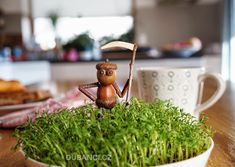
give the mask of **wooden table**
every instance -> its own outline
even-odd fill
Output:
[[[205,111],[209,118],[208,124],[212,126],[215,131],[214,142],[215,142],[215,146],[212,153],[207,166],[210,167],[235,167],[235,84],[227,83],[227,90],[223,96],[214,106],[209,109]],[[11,147],[15,145],[16,141],[11,135],[13,131],[12,129],[0,129],[0,133],[2,137],[0,141],[0,167],[24,167],[24,157],[18,152],[11,151]],[[216,86],[212,81],[208,81],[205,85],[205,91],[203,99],[207,99],[215,90]],[[57,87],[59,91],[64,92],[69,88],[73,86],[78,84],[78,82],[57,82]],[[134,82],[133,91],[135,96],[137,91],[137,90]]]

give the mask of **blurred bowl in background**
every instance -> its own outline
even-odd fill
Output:
[[[202,51],[203,50],[195,50],[195,48],[189,47],[180,49],[166,50],[162,50],[162,52],[163,56],[172,57],[182,57],[186,58],[188,57],[197,56],[201,55]]]

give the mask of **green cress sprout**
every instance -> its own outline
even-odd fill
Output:
[[[65,109],[61,109],[57,114],[43,114],[34,123],[30,121],[26,124],[17,128],[15,131],[14,136],[18,138],[18,143],[15,148],[21,147],[27,157],[52,165],[69,166],[69,167],[80,166],[145,166],[150,166],[171,163],[191,158],[200,154],[207,150],[210,146],[211,142],[212,131],[206,124],[205,118],[198,122],[189,114],[185,113],[180,109],[174,106],[168,101],[164,101],[158,100],[152,103],[148,103],[134,98],[132,98],[128,107],[124,104],[120,103],[110,110],[108,109],[100,109],[91,105],[87,105],[79,108]],[[110,159],[89,160],[79,159],[67,159],[67,155],[75,155],[79,156],[86,155],[109,155]]]

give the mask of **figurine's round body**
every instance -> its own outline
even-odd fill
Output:
[[[104,86],[99,86],[97,91],[97,95],[96,104],[98,107],[102,107],[110,109],[113,108],[113,107],[116,103],[116,95],[115,90],[112,85],[108,85]]]
[[[107,108],[109,109],[113,107],[116,103],[116,93],[114,87],[113,89],[113,84],[115,81],[116,77],[116,73],[115,69],[117,68],[115,64],[109,63],[105,62],[107,63],[101,63],[97,64],[96,69],[97,67],[97,78],[99,82],[97,93],[96,105],[99,107]]]

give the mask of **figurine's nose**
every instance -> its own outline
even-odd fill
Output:
[[[106,73],[107,76],[112,76],[113,75],[113,71],[111,70],[107,70]]]

